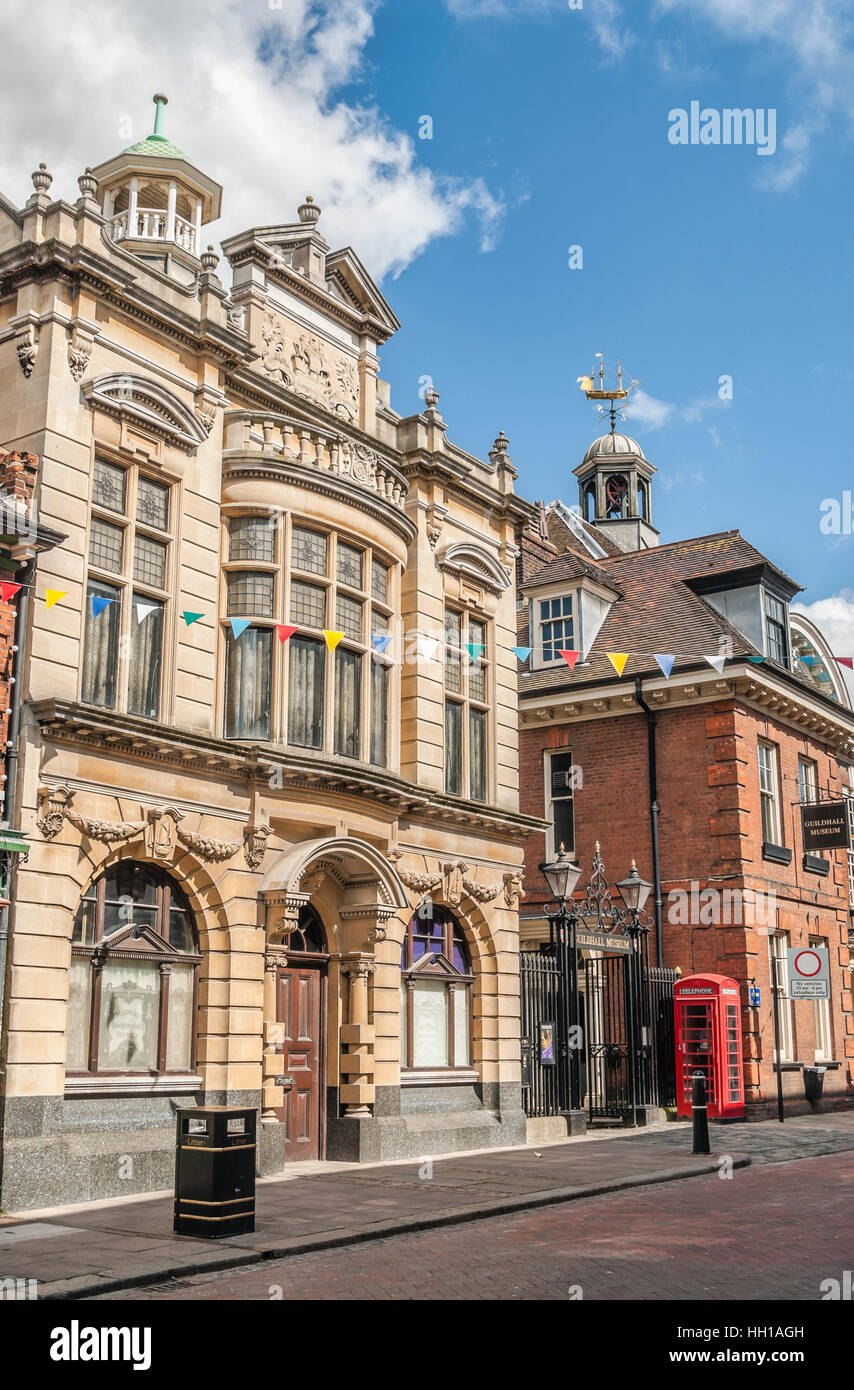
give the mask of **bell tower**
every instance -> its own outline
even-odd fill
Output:
[[[589,400],[598,401],[600,419],[609,418],[610,431],[594,440],[573,475],[578,479],[580,513],[584,520],[605,532],[619,549],[626,552],[655,547],[659,544],[659,533],[652,523],[651,500],[651,481],[656,469],[645,457],[641,447],[635,439],[616,431],[617,418],[625,419],[624,403],[638,383],[634,380],[626,387],[619,361],[616,379],[608,383],[601,354],[596,354],[600,358],[598,373],[578,378],[579,385]]]

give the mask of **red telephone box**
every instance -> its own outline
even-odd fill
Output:
[[[745,1113],[741,1029],[741,1003],[738,983],[730,978],[715,974],[689,976],[676,983],[674,990],[676,1051],[677,1055],[677,1114],[691,1116],[692,1078],[700,1070],[706,1077],[709,1117],[723,1119],[743,1118]]]

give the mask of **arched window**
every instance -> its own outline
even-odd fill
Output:
[[[584,491],[584,519],[591,523],[596,520],[596,490],[594,482],[590,482],[586,487]]]
[[[320,916],[310,904],[305,904],[299,909],[298,925],[283,939],[289,954],[296,952],[315,955],[327,953],[326,935]]]
[[[401,1016],[402,1066],[413,1071],[462,1068],[471,1066],[471,992],[473,980],[468,951],[462,929],[454,917],[446,908],[427,902],[418,910],[408,926],[402,950]]]
[[[159,868],[123,860],[99,876],[82,899],[73,927],[66,1067],[69,1073],[146,1074],[189,1074],[195,1063],[195,1023],[198,968],[201,960],[191,911],[185,895]]]

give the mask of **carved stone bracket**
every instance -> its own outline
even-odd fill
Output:
[[[38,353],[38,340],[35,328],[31,324],[26,326],[16,339],[16,350],[20,367],[25,378],[29,379],[32,375]]]
[[[441,536],[448,509],[435,503],[428,506],[426,520],[426,527],[428,542],[431,550],[435,551]]]
[[[524,873],[519,871],[505,873],[503,877],[504,893],[504,900],[507,906],[512,909],[518,908],[520,901],[525,898],[526,894],[522,886],[524,879]]]
[[[72,328],[68,343],[68,363],[73,380],[78,383],[85,373],[91,357],[94,345],[94,329],[76,322]]]
[[[430,892],[442,884],[442,874],[418,874],[403,870],[398,870],[399,877],[404,884],[415,892],[422,893]]]
[[[52,841],[59,835],[74,794],[66,785],[52,788],[42,786],[38,787],[39,813],[37,817],[37,827],[46,840]]]
[[[244,830],[244,855],[247,865],[250,869],[257,870],[262,864],[266,851],[268,837],[273,833],[271,825],[266,824],[248,825]]]

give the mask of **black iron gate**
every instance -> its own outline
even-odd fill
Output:
[[[557,1115],[569,1109],[586,1108],[590,1121],[618,1120],[633,1124],[640,1106],[674,1106],[676,1085],[673,998],[676,971],[648,965],[646,936],[641,936],[631,954],[598,955],[579,961],[577,982],[573,977],[574,950],[521,952],[522,1056],[523,1105],[528,1116]]]

